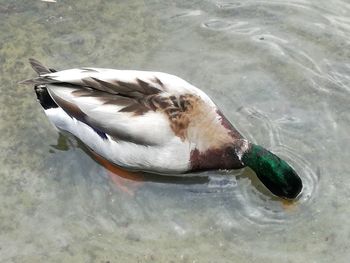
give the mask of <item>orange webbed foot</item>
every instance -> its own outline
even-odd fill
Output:
[[[132,172],[125,170],[118,166],[113,164],[95,153],[91,151],[93,156],[95,160],[99,163],[106,169],[107,169],[107,173],[118,189],[131,196],[134,196],[136,190],[143,185],[144,177],[143,173],[137,172]]]

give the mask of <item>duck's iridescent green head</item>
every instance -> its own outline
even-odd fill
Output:
[[[292,168],[284,161],[274,154],[262,147],[257,145],[251,144],[250,148],[247,152],[243,154],[242,159],[245,165],[253,169],[257,176],[266,187],[274,194],[278,196],[283,198],[292,199],[296,198],[302,189],[302,182],[300,178]]]

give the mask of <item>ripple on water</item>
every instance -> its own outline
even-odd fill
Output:
[[[221,9],[225,9],[236,8],[242,6],[242,4],[238,2],[234,2],[236,3],[217,3],[216,6]]]
[[[211,19],[202,23],[202,27],[203,27],[210,30],[219,31],[227,31],[232,33],[241,34],[245,34],[250,35],[260,30],[260,27],[251,25],[251,24],[246,21],[241,21],[243,20],[237,21],[232,21],[221,19]]]
[[[350,70],[350,63],[338,62],[331,62],[327,60],[324,61],[327,74],[326,75],[327,80],[334,84],[328,88],[331,88],[333,92],[335,88],[336,89],[341,92],[348,94],[350,91],[350,78],[349,74]]]
[[[292,223],[299,220],[300,218],[297,212],[304,206],[307,206],[309,202],[313,199],[316,194],[319,178],[316,172],[305,159],[298,155],[294,149],[293,150],[283,145],[280,145],[273,148],[273,152],[289,163],[297,172],[302,179],[303,183],[303,189],[296,201],[290,202],[284,201],[274,196],[265,189],[259,189],[253,186],[253,183],[247,178],[243,178],[239,181],[239,185],[236,189],[235,193],[237,200],[240,204],[240,209],[237,210],[241,218],[242,219],[251,224],[262,226],[273,226],[273,229],[278,229],[278,224],[282,229],[285,224]],[[247,171],[251,177],[255,178],[255,174],[251,171]]]
[[[202,15],[203,12],[200,10],[186,10],[188,11],[181,12],[174,15],[169,18],[172,19],[177,18],[188,17],[198,16]]]
[[[240,109],[240,113],[245,116],[247,116],[243,119],[250,120],[250,124],[252,123],[251,119],[254,119],[254,122],[256,126],[262,128],[260,129],[264,129],[260,132],[266,136],[269,135],[270,143],[272,146],[277,144],[281,144],[280,134],[280,130],[276,124],[276,123],[271,120],[267,115],[267,114],[260,110],[254,107],[243,107]],[[247,138],[254,143],[257,143],[258,140],[254,138],[254,136],[251,132],[250,130],[244,130],[244,133]]]
[[[206,28],[213,30],[225,30],[229,29],[232,25],[232,23],[228,21],[217,19],[210,19],[202,24],[203,27]]]
[[[249,169],[242,170],[241,174],[236,174],[240,178],[232,191],[231,202],[227,202],[227,206],[231,206],[233,202],[236,202],[235,209],[235,214],[230,215],[232,221],[242,220],[251,225],[251,224],[263,227],[270,228],[276,230],[284,228],[285,224],[294,223],[302,218],[297,211],[310,204],[317,194],[319,175],[317,168],[312,166],[307,159],[297,153],[297,149],[284,145],[281,134],[283,130],[280,126],[280,122],[271,120],[267,114],[260,110],[250,107],[245,107],[240,110],[240,114],[246,115],[247,119],[253,118],[256,125],[263,128],[262,134],[269,134],[269,149],[286,161],[297,171],[303,182],[303,190],[295,202],[288,202],[274,196],[258,181],[254,172]],[[244,132],[252,142],[260,140],[254,139],[254,135],[245,130]],[[297,118],[291,122],[299,122]],[[238,213],[239,219],[235,218]],[[233,210],[231,207],[227,210]]]

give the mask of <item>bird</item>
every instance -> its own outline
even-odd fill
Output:
[[[176,76],[160,72],[83,67],[58,71],[47,67],[37,60],[30,57],[30,64],[38,76],[19,83],[33,85],[38,100],[48,118],[58,130],[67,132],[75,136],[92,151],[113,164],[131,171],[141,171],[165,175],[179,174],[222,169],[228,170],[249,167],[272,194],[284,199],[296,199],[303,189],[302,179],[287,162],[262,146],[253,143],[242,136],[208,95],[188,82]]]

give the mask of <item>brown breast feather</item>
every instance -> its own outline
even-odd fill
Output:
[[[180,137],[184,141],[186,140],[195,145],[195,149],[191,151],[190,159],[192,171],[200,170],[241,168],[244,166],[239,159],[237,154],[244,145],[243,137],[241,135],[217,108],[207,104],[198,96],[191,94],[185,94],[178,97],[173,96],[167,97],[163,97],[157,96],[152,98],[151,102],[157,110],[163,111],[169,118],[171,128],[176,136]]]

